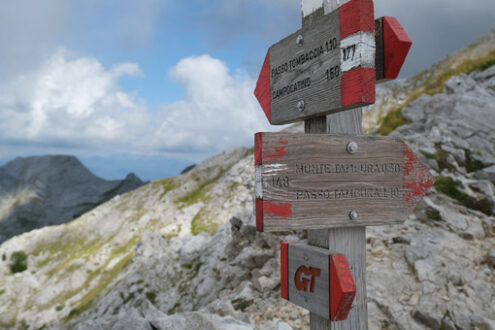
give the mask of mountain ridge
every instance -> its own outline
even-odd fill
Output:
[[[23,232],[49,225],[54,225],[69,221],[88,211],[92,208],[108,200],[114,196],[134,189],[144,184],[135,174],[131,173],[124,179],[107,181],[94,175],[75,156],[63,155],[45,155],[47,156],[18,157],[0,167],[0,243],[8,238]]]

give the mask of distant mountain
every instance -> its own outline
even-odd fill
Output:
[[[0,168],[0,243],[13,236],[42,227],[64,223],[74,219],[95,207],[117,195],[125,193],[140,186],[144,183],[135,175],[131,173],[123,180],[117,180],[107,181],[96,176],[92,173],[76,158],[72,156],[57,155],[25,158],[16,158]]]

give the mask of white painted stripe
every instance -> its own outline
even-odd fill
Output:
[[[302,16],[305,17],[311,14],[315,11],[323,6],[325,15],[337,9],[344,4],[351,0],[302,0]]]
[[[255,166],[255,192],[256,198],[263,199],[263,194],[262,179],[262,175],[261,171],[262,167],[260,166]]]
[[[376,51],[375,38],[373,33],[365,32],[361,31],[341,40],[340,44],[341,52],[341,72],[345,72],[357,68],[375,68],[375,53]]]
[[[330,13],[334,11],[346,3],[350,1],[351,0],[324,0],[324,13],[326,14]]]
[[[323,6],[323,0],[302,0],[302,16],[305,17],[309,15],[315,11]]]

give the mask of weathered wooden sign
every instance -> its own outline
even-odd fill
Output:
[[[329,250],[294,242],[281,242],[281,297],[308,310],[326,319],[334,321],[345,320],[352,306],[356,291],[354,280],[346,257],[341,254],[332,254]]]
[[[415,155],[402,140],[393,137],[345,136],[317,134],[256,133],[255,138],[256,193],[256,221],[258,231],[275,231],[394,224],[403,222],[413,210],[433,184],[433,178],[426,167]]]
[[[351,0],[333,12],[326,15],[315,16],[311,23],[271,47],[266,56],[255,90],[255,94],[271,124],[282,124],[375,103],[375,61],[374,8],[372,0]]]

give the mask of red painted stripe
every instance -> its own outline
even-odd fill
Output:
[[[401,68],[406,58],[412,44],[411,40],[397,19],[392,17],[383,17],[384,31],[383,33],[384,45],[385,79],[395,79],[399,74]]]
[[[339,8],[340,30],[340,35],[342,39],[359,31],[374,32],[374,6],[372,0],[352,0]]]
[[[286,219],[291,217],[292,215],[292,205],[289,203],[275,203],[271,201],[264,201],[263,204],[263,214],[267,214],[272,216],[284,218]]]
[[[355,297],[356,289],[353,277],[346,257],[341,254],[338,254],[330,256],[330,317],[332,321],[340,321],[346,319],[351,309]]]
[[[264,204],[262,199],[256,199],[256,207],[255,205],[256,211],[256,227],[258,232],[262,232],[264,231],[264,227],[263,208],[263,204]]]
[[[257,133],[255,134],[254,153],[254,157],[255,165],[262,165],[262,133]]]
[[[408,147],[406,143],[403,143],[404,166],[403,173],[403,183],[404,193],[403,197],[408,207],[413,208],[421,201],[423,197],[430,189],[434,183],[434,179],[428,169],[416,156],[412,150]]]
[[[280,277],[281,285],[281,296],[282,298],[287,300],[289,299],[288,286],[288,246],[291,242],[281,242],[281,253],[280,257],[281,267],[280,269],[281,273]]]
[[[262,161],[265,162],[273,162],[284,156],[287,152],[286,147],[287,149],[288,141],[286,137],[281,137],[278,142],[277,146],[273,147],[273,152],[264,154],[262,157]]]
[[[264,63],[258,79],[254,93],[260,104],[269,122],[271,122],[271,98],[270,73],[270,55],[268,50],[266,55]]]
[[[358,104],[371,104],[375,103],[375,92],[376,74],[374,69],[366,68],[357,68],[344,73],[341,79],[341,104],[343,107]]]

